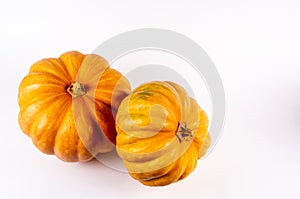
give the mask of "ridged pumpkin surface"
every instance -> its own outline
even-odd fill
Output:
[[[194,99],[188,96],[185,90],[177,84],[170,82],[162,82],[156,81],[141,85],[122,101],[117,113],[116,123],[117,135],[116,143],[118,155],[123,159],[124,164],[131,176],[146,185],[153,186],[160,186],[172,183],[187,177],[195,168],[197,164],[197,160],[204,155],[210,144],[210,137],[207,130],[208,126],[208,120],[207,116]]]
[[[98,55],[92,54],[84,55],[76,51],[73,51],[62,54],[59,58],[50,58],[41,60],[33,64],[30,69],[29,73],[22,81],[19,87],[18,101],[20,109],[19,116],[19,123],[21,130],[31,138],[35,146],[41,151],[47,154],[54,154],[62,160],[70,162],[81,161],[87,161],[91,159],[99,153],[110,151],[114,146],[116,133],[113,112],[116,111],[122,99],[127,96],[130,91],[130,86],[128,81],[116,70],[110,68],[106,60]]]

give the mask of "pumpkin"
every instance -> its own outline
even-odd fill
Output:
[[[54,154],[62,160],[67,162],[86,161],[90,160],[99,153],[110,151],[114,148],[116,133],[114,115],[122,99],[128,95],[130,91],[130,84],[117,70],[110,68],[106,60],[100,56],[93,54],[84,55],[76,51],[73,51],[62,54],[59,58],[51,58],[43,59],[33,64],[30,69],[29,73],[22,81],[19,86],[18,101],[20,109],[18,120],[21,130],[32,139],[33,144],[42,152],[48,154]]]
[[[210,144],[210,137],[208,131],[208,117],[193,98],[189,97],[185,90],[174,82],[167,82],[153,81],[155,82],[145,83],[137,88],[121,102],[116,118],[116,127],[117,131],[116,146],[117,151],[130,175],[145,185],[152,186],[161,186],[169,184],[185,178],[195,169],[198,159],[202,157],[205,153]]]

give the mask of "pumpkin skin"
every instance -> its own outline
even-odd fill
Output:
[[[71,51],[61,55],[59,58],[50,58],[41,60],[33,64],[30,69],[29,74],[20,82],[18,97],[18,102],[20,109],[18,120],[21,130],[32,139],[33,144],[42,152],[48,154],[54,154],[60,159],[67,162],[86,161],[90,160],[99,153],[111,151],[114,147],[116,134],[115,125],[113,114],[117,109],[122,99],[128,95],[130,91],[130,84],[118,71],[110,68],[106,60],[98,55],[92,54],[84,55],[76,51]]]
[[[155,81],[141,85],[137,88],[121,102],[120,106],[117,113],[116,122],[117,137],[116,140],[117,153],[123,160],[123,162],[130,175],[145,185],[152,186],[161,186],[169,184],[185,178],[195,169],[198,159],[202,157],[205,153],[210,144],[210,137],[207,130],[208,126],[208,119],[206,114],[200,107],[193,98],[190,98],[184,89],[178,85],[172,82],[163,82]]]

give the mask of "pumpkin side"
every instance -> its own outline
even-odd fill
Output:
[[[44,153],[49,154],[54,154],[60,159],[68,162],[87,161],[91,159],[99,153],[110,151],[113,147],[113,145],[116,134],[114,119],[112,111],[119,106],[108,102],[110,97],[113,96],[111,89],[118,81],[124,77],[114,69],[110,69],[108,64],[105,59],[97,55],[84,55],[76,51],[70,51],[57,58],[42,59],[31,66],[29,73],[20,83],[18,95],[18,101],[20,109],[18,120],[21,130],[30,137],[37,148]],[[129,92],[130,87],[129,83],[123,86],[116,95],[120,102]],[[98,97],[97,90],[103,93],[111,93],[104,100]]]
[[[116,120],[117,132],[117,151],[119,155],[123,160],[124,164],[131,176],[145,185],[152,186],[161,186],[169,184],[185,178],[195,169],[198,160],[205,152],[204,148],[207,148],[210,144],[205,141],[209,135],[207,130],[208,120],[205,113],[196,102],[196,101],[189,97],[183,88],[176,84],[171,82],[160,82],[156,81],[141,85],[123,100],[118,111]],[[151,109],[156,106],[159,110],[151,113]],[[150,133],[152,129],[154,132]]]

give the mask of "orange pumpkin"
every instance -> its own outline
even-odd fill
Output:
[[[207,116],[194,99],[188,96],[185,90],[177,84],[170,82],[162,82],[156,81],[141,85],[122,101],[117,113],[116,121],[117,137],[116,141],[117,151],[119,155],[123,160],[124,164],[131,176],[145,185],[154,186],[160,186],[169,184],[185,178],[195,169],[198,159],[204,155],[210,144],[210,137],[207,130],[208,126],[208,120]]]
[[[62,160],[70,162],[81,161],[87,161],[91,159],[99,153],[111,151],[114,147],[116,133],[113,112],[116,111],[122,99],[127,96],[130,91],[130,83],[116,70],[112,69],[104,58],[94,54],[90,54],[84,55],[76,51],[72,51],[63,54],[58,58],[50,58],[41,60],[33,64],[30,69],[29,73],[22,81],[19,87],[18,101],[20,109],[19,116],[19,124],[22,131],[31,138],[35,146],[41,151],[47,154],[54,154]]]

